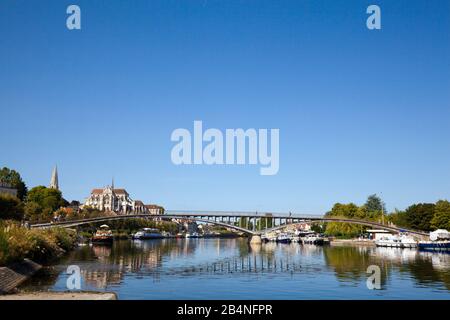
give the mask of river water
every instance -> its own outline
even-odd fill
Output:
[[[45,290],[67,291],[67,268],[71,265],[79,266],[81,273],[81,290],[89,290],[115,292],[120,299],[450,299],[450,254],[428,253],[410,249],[379,248],[363,246],[323,246],[269,243],[251,246],[246,239],[173,239],[138,241],[124,240],[115,242],[113,246],[86,246],[78,248],[46,270],[45,274],[31,280],[23,289],[27,291]],[[368,290],[367,281],[370,274],[366,271],[370,265],[378,266],[381,270],[380,290]]]

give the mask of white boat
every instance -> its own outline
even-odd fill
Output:
[[[280,233],[277,238],[276,241],[282,243],[290,243],[292,241],[292,237],[287,233]]]
[[[272,232],[268,233],[266,233],[261,236],[263,241],[266,242],[273,242],[277,240],[277,236],[278,236],[276,233]]]
[[[163,236],[158,229],[150,228],[144,228],[137,232],[133,235],[132,236],[133,239],[141,240],[152,239],[158,239],[163,238]]]
[[[302,238],[302,242],[305,244],[323,245],[324,243],[324,238],[317,235],[311,234]]]
[[[431,251],[450,251],[450,232],[444,229],[439,229],[433,232],[430,232],[430,241],[420,241],[418,245],[420,250]]]
[[[314,232],[312,231],[296,230],[295,230],[294,234],[296,235],[294,236],[304,237],[310,235],[314,235]]]
[[[184,237],[189,238],[199,238],[199,233],[195,232],[191,233],[186,233],[186,236]]]
[[[175,236],[169,232],[165,231],[162,231],[161,234],[163,238],[174,238]]]
[[[450,240],[450,232],[444,229],[438,229],[438,230],[431,232],[430,233],[430,240],[433,241],[441,241]]]
[[[409,236],[402,234],[400,235],[386,235],[375,241],[376,246],[381,247],[406,248],[416,248],[418,244],[416,240],[410,236]]]

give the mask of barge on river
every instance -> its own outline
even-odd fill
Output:
[[[90,243],[97,244],[112,244],[114,239],[113,234],[108,225],[102,225],[96,232],[92,238]]]

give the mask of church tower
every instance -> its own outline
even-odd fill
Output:
[[[50,188],[54,189],[59,190],[58,175],[57,166],[55,166],[55,168],[53,170],[49,187]]]

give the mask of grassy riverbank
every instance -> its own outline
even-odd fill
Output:
[[[0,267],[14,262],[21,261],[25,258],[41,263],[50,261],[60,256],[75,247],[77,235],[72,231],[60,228],[44,229],[35,229],[29,230],[21,226],[17,222],[5,221],[0,221]]]

